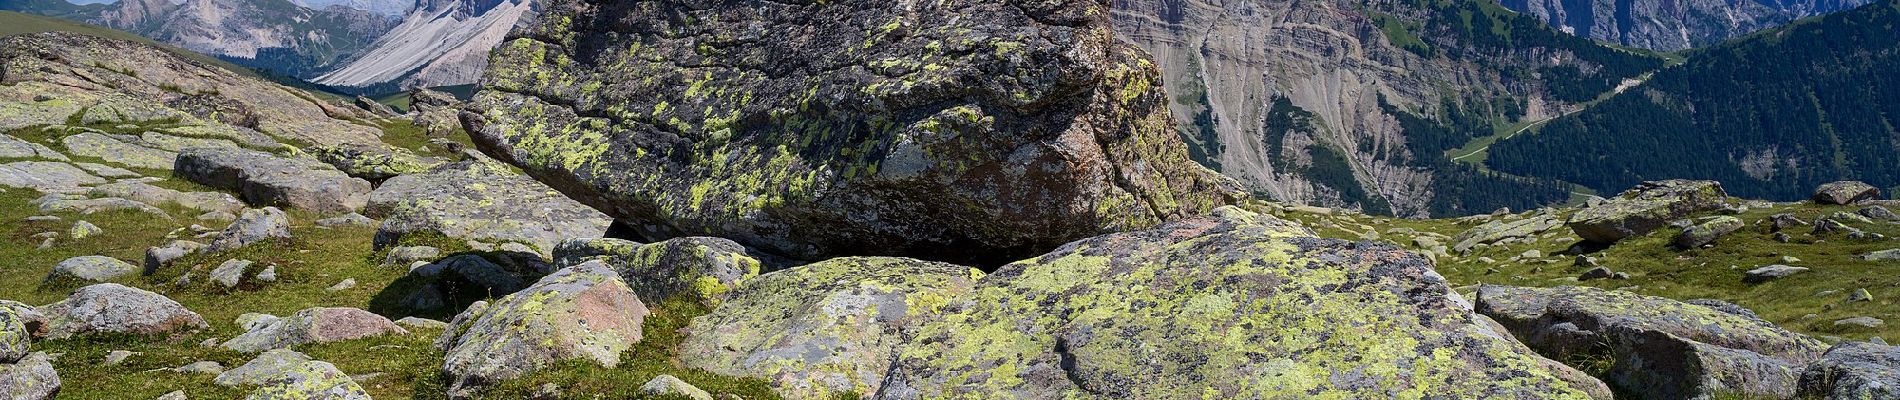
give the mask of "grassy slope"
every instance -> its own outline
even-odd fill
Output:
[[[1584,269],[1573,265],[1574,257],[1559,255],[1578,239],[1562,226],[1535,243],[1519,243],[1473,251],[1470,255],[1438,258],[1438,270],[1456,286],[1491,284],[1526,286],[1584,285],[1678,299],[1712,298],[1733,302],[1755,311],[1763,318],[1791,330],[1816,335],[1856,339],[1900,337],[1900,277],[1891,272],[1896,263],[1861,260],[1855,256],[1872,251],[1900,247],[1900,241],[1852,241],[1840,236],[1809,237],[1810,227],[1796,227],[1788,232],[1796,239],[1790,243],[1775,242],[1770,234],[1753,223],[1775,213],[1790,212],[1807,221],[1839,211],[1853,212],[1858,206],[1820,206],[1804,202],[1754,209],[1737,216],[1751,225],[1718,240],[1713,248],[1678,250],[1668,245],[1680,230],[1667,228],[1621,242],[1593,256],[1606,267],[1633,275],[1630,280],[1575,281]],[[1398,227],[1453,236],[1483,221],[1413,220],[1359,216],[1332,216],[1288,211],[1283,216],[1303,222],[1330,237],[1357,238],[1370,229],[1381,233],[1381,239],[1417,249],[1410,234],[1389,234]],[[1812,269],[1804,273],[1761,284],[1742,283],[1743,271],[1771,264],[1788,264]],[[1832,321],[1866,315],[1894,322],[1879,328],[1844,329],[1833,326]],[[1900,224],[1878,222],[1871,224],[1853,223],[1858,228],[1900,238]],[[1866,288],[1875,296],[1872,302],[1846,303],[1847,295],[1858,288]],[[1533,248],[1546,256],[1517,263],[1507,260]],[[1789,255],[1802,261],[1789,263],[1780,258]],[[1479,257],[1495,258],[1496,264],[1480,262]]]
[[[229,70],[244,76],[255,77],[259,76],[255,71],[209,56],[158,43],[152,40],[132,33],[50,17],[20,13],[11,11],[0,11],[0,36],[28,33],[49,32],[73,32],[115,39],[133,41],[159,47],[182,57]]]

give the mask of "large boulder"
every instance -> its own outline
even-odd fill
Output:
[[[429,232],[457,238],[496,242],[519,242],[535,246],[539,252],[546,254],[565,239],[602,237],[612,221],[604,214],[560,194],[546,185],[510,170],[504,165],[483,161],[468,161],[440,166],[423,173],[408,174],[389,179],[369,195],[369,205],[364,214],[384,220],[374,240],[379,247],[397,243],[401,237],[418,232]]]
[[[1636,294],[1585,287],[1530,288],[1498,286],[1479,287],[1476,310],[1497,321],[1532,348],[1557,360],[1594,363],[1579,368],[1598,369],[1609,385],[1644,399],[1677,399],[1700,398],[1723,393],[1770,398],[1791,397],[1803,365],[1818,358],[1827,346],[1818,340],[1782,329],[1749,313]]]
[[[33,353],[15,362],[0,363],[0,398],[19,400],[47,400],[56,398],[62,387],[62,383],[51,362],[52,357],[44,353]]]
[[[1716,216],[1704,220],[1683,230],[1673,241],[1673,245],[1686,249],[1694,249],[1713,243],[1716,239],[1740,229],[1747,225],[1741,220],[1731,216]]]
[[[555,272],[523,290],[488,304],[473,307],[455,319],[437,342],[446,351],[443,372],[450,382],[450,396],[460,398],[473,397],[485,386],[526,374],[565,360],[584,359],[610,368],[619,365],[621,354],[643,338],[642,326],[648,311],[645,305],[619,278],[615,272],[598,261],[590,261]]]
[[[98,334],[128,334],[151,335],[175,333],[208,327],[201,315],[187,309],[175,301],[155,293],[114,283],[103,283],[83,287],[74,291],[68,298],[36,309],[36,319],[27,324],[36,337],[55,339]]]
[[[327,164],[309,159],[279,157],[270,153],[241,149],[209,147],[196,147],[183,150],[176,158],[175,173],[188,180],[216,188],[239,192],[246,202],[258,206],[284,206],[319,212],[340,214],[357,211],[366,204],[371,185],[368,181],[350,176]]]
[[[385,317],[356,308],[332,307],[318,307],[301,310],[287,317],[260,315],[248,321],[247,332],[222,343],[222,347],[235,351],[252,353],[285,348],[311,343],[325,343],[387,335],[401,335],[409,333]]]
[[[1467,230],[1451,238],[1452,250],[1464,253],[1481,244],[1491,244],[1508,239],[1521,238],[1539,234],[1562,225],[1563,221],[1557,217],[1545,214],[1540,214],[1528,218],[1495,220]]]
[[[708,314],[694,319],[688,329],[688,336],[681,345],[679,359],[688,366],[720,374],[765,379],[784,398],[833,398],[844,393],[876,391],[895,354],[897,344],[909,339],[909,328],[940,315],[946,303],[968,295],[981,273],[969,267],[904,258],[852,257],[840,258],[761,275],[746,282],[726,302]]]
[[[570,265],[598,258],[618,272],[623,280],[643,299],[659,301],[683,295],[708,306],[717,306],[740,282],[762,273],[763,263],[749,254],[743,246],[726,239],[701,237],[671,239],[644,245],[620,239],[611,238],[572,240],[563,243],[555,252],[557,262]]]
[[[1800,377],[1798,391],[1799,398],[1852,399],[1900,399],[1900,347],[1867,342],[1846,342],[1832,347],[1823,355],[1821,360],[1807,367]]]
[[[1665,180],[1645,182],[1599,204],[1581,209],[1571,216],[1568,224],[1576,234],[1586,240],[1601,243],[1612,243],[1628,237],[1641,235],[1662,227],[1671,221],[1683,218],[1693,213],[1720,209],[1728,198],[1719,183],[1713,181]]]
[[[873,253],[992,264],[1006,262],[1082,237],[1156,224],[1164,219],[1200,213],[1238,197],[1232,183],[1190,160],[1169,116],[1158,70],[1139,49],[1119,41],[1110,28],[1108,2],[987,0],[953,3],[864,0],[818,2],[668,1],[640,4],[559,0],[547,2],[542,18],[499,47],[463,120],[482,151],[518,166],[556,188],[627,223],[647,241],[686,236],[716,236],[803,260]]]
[[[222,372],[214,379],[214,383],[222,386],[257,387],[246,400],[274,399],[293,400],[367,400],[371,397],[349,376],[343,373],[330,363],[314,360],[301,353],[285,349],[266,351],[239,367]]]
[[[1395,396],[1435,398],[1585,398],[1586,394],[1563,379],[1534,354],[1475,319],[1466,304],[1432,268],[1431,260],[1388,244],[1313,238],[1311,232],[1286,221],[1233,208],[1222,208],[1213,217],[1182,220],[1146,230],[1101,236],[1071,243],[1045,255],[1007,265],[983,279],[972,294],[945,300],[942,317],[922,324],[897,352],[897,359],[876,397],[890,399],[933,398],[1384,398]]]
[[[1874,200],[1880,197],[1879,189],[1869,184],[1858,181],[1838,181],[1820,185],[1814,191],[1811,198],[1816,204],[1833,205],[1840,205],[1853,204],[1865,200]]]

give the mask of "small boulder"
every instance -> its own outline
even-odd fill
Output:
[[[46,354],[36,352],[10,363],[0,363],[0,397],[21,400],[47,400],[54,399],[62,388],[62,383],[51,361],[52,357]]]
[[[1599,243],[1613,243],[1627,237],[1641,235],[1662,227],[1670,221],[1679,219],[1694,213],[1719,209],[1725,204],[1727,197],[1720,184],[1713,181],[1666,180],[1645,182],[1599,205],[1583,208],[1571,216],[1568,224],[1576,234],[1586,240]]]
[[[1859,288],[1850,294],[1847,299],[1848,302],[1869,302],[1873,301],[1873,297],[1870,291],[1864,288]]]
[[[1852,399],[1900,399],[1900,348],[1882,343],[1858,342],[1845,342],[1828,349],[1818,362],[1809,365],[1801,375],[1798,385],[1797,396],[1801,398]]]
[[[245,398],[245,400],[372,400],[368,393],[348,375],[339,370],[331,363],[320,361],[305,361],[283,369],[278,374],[265,381]]]
[[[366,204],[371,185],[368,181],[352,177],[326,164],[305,159],[283,158],[267,153],[242,149],[207,147],[186,148],[178,154],[174,167],[175,173],[188,180],[209,186],[239,192],[247,203],[259,206],[284,206],[326,213],[346,213],[359,210]]]
[[[713,400],[711,394],[687,383],[671,375],[663,374],[648,381],[639,388],[642,393],[655,396],[671,396],[684,397],[694,400]]]
[[[226,288],[232,288],[237,286],[245,276],[247,272],[254,263],[250,260],[232,259],[224,262],[210,271],[209,275],[210,279]]]
[[[561,241],[572,238],[596,238],[603,237],[611,221],[605,214],[565,196],[543,184],[495,163],[482,161],[466,161],[437,167],[426,172],[399,176],[388,180],[370,194],[366,215],[384,220],[374,240],[378,248],[393,245],[402,237],[416,232],[431,232],[453,238],[501,242],[522,242],[534,245],[540,254],[549,254]]]
[[[80,256],[67,259],[57,264],[45,279],[47,283],[71,282],[94,283],[109,281],[138,273],[140,268],[124,261],[104,256]]]
[[[1869,200],[1878,199],[1880,195],[1878,188],[1860,181],[1838,181],[1820,185],[1815,189],[1811,198],[1816,204],[1833,205],[1842,205],[1853,204],[1863,200]]]
[[[114,283],[102,283],[78,288],[67,299],[37,308],[41,320],[29,322],[36,337],[55,339],[97,334],[129,334],[152,335],[173,333],[208,327],[202,317],[169,298],[155,293]]]
[[[310,357],[302,353],[288,349],[273,349],[259,354],[255,358],[239,367],[220,373],[213,381],[216,385],[227,386],[260,385],[269,380],[281,376],[286,369],[293,368],[302,363],[312,361]]]
[[[1894,249],[1880,250],[1867,253],[1860,256],[1861,259],[1871,261],[1889,261],[1900,260],[1900,248],[1896,248]]]
[[[1900,214],[1897,214],[1885,207],[1877,205],[1873,205],[1861,209],[1857,211],[1858,214],[1869,219],[1885,221],[1900,221]]]
[[[1615,277],[1615,272],[1606,267],[1599,266],[1588,270],[1587,270],[1578,276],[1578,281],[1585,281],[1601,279],[1609,279]]]
[[[1477,246],[1492,244],[1511,239],[1527,237],[1538,234],[1563,225],[1563,221],[1554,216],[1544,215],[1539,215],[1530,218],[1492,221],[1465,231],[1451,238],[1452,245],[1450,249],[1459,253],[1467,253]]]
[[[624,240],[609,238],[565,241],[556,251],[557,263],[575,264],[599,257],[619,273],[621,278],[643,299],[665,300],[683,294],[710,307],[716,306],[742,281],[762,273],[762,262],[748,254],[744,247],[730,240],[704,237],[689,237],[672,239],[644,245]]]
[[[236,249],[257,242],[273,239],[287,239],[291,237],[289,217],[283,212],[275,207],[267,207],[259,209],[245,209],[239,217],[216,237],[205,250],[213,253]]]
[[[247,332],[223,343],[221,347],[242,352],[260,352],[310,343],[326,343],[392,334],[405,335],[407,331],[386,318],[360,309],[336,307],[316,307],[302,310],[288,317],[269,319],[254,323]]]
[[[611,368],[619,364],[622,353],[642,339],[642,324],[648,313],[647,307],[618,277],[616,272],[597,261],[590,261],[555,272],[523,290],[479,308],[470,306],[471,315],[458,316],[438,342],[446,351],[443,373],[450,379],[451,397],[471,397],[482,387],[531,372],[564,360],[583,359]]]
[[[162,246],[148,248],[145,254],[142,274],[151,275],[171,261],[196,252],[207,246],[196,242],[181,240],[174,240]]]
[[[1783,230],[1799,226],[1805,226],[1810,224],[1790,213],[1779,213],[1770,216],[1762,221],[1772,232],[1779,232]]]
[[[82,220],[75,223],[68,231],[67,236],[72,239],[82,239],[105,233],[104,230],[89,222]]]
[[[1743,280],[1746,283],[1760,283],[1789,276],[1798,273],[1808,271],[1809,268],[1784,265],[1778,264],[1774,264],[1749,270],[1745,272],[1745,276]]]
[[[1695,249],[1711,243],[1721,236],[1731,233],[1745,226],[1743,220],[1730,216],[1718,216],[1706,220],[1683,230],[1673,241],[1676,246],[1686,249]]]
[[[1878,318],[1863,316],[1859,316],[1833,321],[1832,325],[1836,327],[1849,327],[1872,328],[1877,328],[1884,325],[1884,321]]]

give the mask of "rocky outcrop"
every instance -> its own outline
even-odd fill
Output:
[[[316,147],[307,150],[314,158],[328,164],[353,177],[379,182],[403,174],[423,172],[440,163],[440,161],[419,157],[405,150],[382,145],[348,143]]]
[[[1577,235],[1588,241],[1603,243],[1612,243],[1628,237],[1641,235],[1662,227],[1671,221],[1683,218],[1693,213],[1720,209],[1728,198],[1718,182],[1710,181],[1666,180],[1645,182],[1597,205],[1586,207],[1573,214],[1567,223]]]
[[[177,157],[174,171],[183,178],[212,187],[239,192],[247,203],[258,206],[283,206],[325,213],[342,214],[363,209],[372,186],[368,181],[350,176],[324,163],[305,159],[280,157],[264,152],[236,149],[198,147],[185,149]]]
[[[1746,225],[1740,219],[1730,216],[1717,216],[1705,219],[1698,223],[1685,229],[1674,239],[1673,244],[1683,249],[1695,249],[1713,243],[1716,239],[1740,229]]]
[[[618,277],[616,273],[597,260],[563,269],[542,279],[523,291],[504,297],[492,304],[479,303],[456,317],[437,343],[446,352],[443,373],[450,381],[449,394],[457,398],[473,397],[485,386],[526,374],[565,360],[582,359],[611,368],[619,364],[621,354],[643,338],[642,325],[649,310]]]
[[[235,351],[251,353],[287,348],[308,343],[326,343],[385,335],[398,335],[409,334],[406,330],[384,317],[357,308],[329,307],[318,307],[301,310],[287,317],[259,315],[246,321],[247,332],[222,343],[222,347]]]
[[[710,307],[719,305],[743,281],[761,274],[764,263],[749,255],[744,247],[732,241],[718,238],[691,237],[673,239],[645,245],[619,239],[572,240],[565,242],[554,252],[558,264],[573,265],[592,259],[600,259],[619,273],[621,277],[641,298],[661,301],[678,296],[686,296]]]
[[[1721,309],[1623,292],[1581,287],[1532,288],[1485,286],[1478,288],[1476,310],[1500,323],[1532,348],[1557,360],[1598,360],[1609,364],[1602,372],[1605,382],[1625,393],[1634,393],[1646,399],[1700,398],[1719,393],[1774,398],[1793,397],[1796,383],[1804,365],[1819,358],[1826,346],[1820,341],[1779,328],[1748,313],[1727,312]]]
[[[869,393],[876,391],[900,344],[910,339],[910,328],[939,316],[948,302],[967,296],[982,273],[969,267],[904,258],[852,257],[840,258],[761,275],[746,282],[728,300],[708,314],[694,319],[681,346],[679,359],[691,367],[725,375],[764,379],[784,398],[830,398],[852,392]]]
[[[1494,220],[1462,232],[1451,239],[1452,245],[1451,249],[1460,253],[1465,253],[1480,245],[1487,245],[1513,239],[1518,239],[1544,233],[1563,224],[1563,220],[1557,216],[1540,214],[1527,218],[1511,218]]]
[[[861,1],[697,6],[675,1],[635,7],[562,0],[548,2],[542,19],[500,47],[464,121],[484,152],[512,163],[563,192],[623,220],[646,240],[698,235],[717,236],[803,260],[866,253],[997,263],[1101,232],[1143,227],[1233,201],[1225,181],[1191,161],[1167,118],[1159,73],[1140,51],[1117,41],[1109,29],[1105,2],[1025,3],[1001,0],[954,4]],[[691,25],[628,24],[624,21],[691,20]]]
[[[1695,0],[1685,1],[1618,1],[1507,0],[1500,2],[1506,7],[1538,18],[1561,30],[1578,36],[1636,47],[1665,51],[1675,51],[1711,45],[1752,32],[1788,23],[1798,19],[1853,8],[1873,1],[1869,0],[1768,0],[1730,1]]]
[[[890,399],[955,397],[1256,398],[1295,397],[1382,398],[1403,390],[1424,390],[1419,395],[1453,398],[1585,398],[1585,393],[1563,380],[1536,355],[1497,334],[1477,320],[1424,257],[1386,244],[1313,238],[1311,231],[1272,217],[1226,207],[1210,218],[1178,221],[1147,230],[1101,236],[1071,243],[1049,254],[1007,265],[983,279],[971,294],[945,300],[942,317],[921,325],[901,348],[876,397]]]
[[[479,160],[442,165],[423,173],[409,174],[390,179],[371,193],[365,215],[385,220],[376,234],[375,243],[379,246],[395,245],[404,236],[421,232],[433,233],[455,238],[494,242],[517,242],[534,246],[539,253],[546,254],[565,239],[596,238],[604,235],[611,221],[606,215],[562,195],[546,185],[511,171],[506,166]]]
[[[1851,399],[1877,399],[1900,398],[1900,347],[1866,342],[1845,342],[1828,349],[1819,361],[1811,365],[1801,374],[1797,395],[1801,398]]]
[[[34,319],[27,323],[34,336],[50,339],[60,339],[77,336],[104,334],[154,335],[179,333],[208,326],[202,317],[167,297],[151,292],[114,283],[103,283],[79,288],[65,299],[36,309]]]
[[[1818,204],[1829,205],[1840,205],[1853,204],[1866,200],[1877,200],[1880,196],[1879,189],[1866,183],[1858,181],[1840,181],[1819,185],[1811,196],[1812,201]]]

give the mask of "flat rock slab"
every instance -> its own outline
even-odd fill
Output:
[[[492,162],[467,161],[440,166],[424,173],[403,175],[387,180],[370,195],[365,214],[384,221],[375,238],[377,246],[388,246],[411,233],[430,232],[456,238],[495,242],[519,242],[535,246],[539,253],[546,255],[564,240],[578,238],[597,238],[603,236],[612,221],[605,214],[569,198],[541,183]]]
[[[285,206],[319,212],[340,214],[358,211],[366,204],[371,185],[368,181],[352,177],[326,164],[312,160],[279,157],[268,153],[249,150],[220,148],[188,148],[178,155],[175,170],[177,174],[191,181],[222,189],[237,191],[247,203],[257,206]]]
[[[0,133],[0,158],[40,158],[65,161],[69,159],[66,156],[40,144],[25,141],[6,134]],[[5,113],[1,110],[0,115]]]
[[[79,256],[62,261],[56,265],[46,278],[46,282],[60,282],[64,281],[92,283],[108,281],[138,273],[140,268],[130,263],[110,257],[100,256]]]
[[[307,308],[287,317],[264,316],[248,326],[249,331],[220,345],[225,348],[242,352],[260,352],[311,343],[325,343],[394,334],[398,335],[409,334],[406,330],[384,317],[360,309],[335,307]]]
[[[149,169],[166,170],[172,169],[178,154],[174,152],[147,147],[121,140],[103,133],[95,132],[85,132],[68,136],[62,139],[62,144],[73,155],[97,158],[126,166]]]
[[[82,190],[83,186],[102,184],[107,183],[106,179],[96,176],[74,165],[62,162],[40,161],[20,161],[0,165],[0,186],[32,189],[44,192],[70,192]]]

